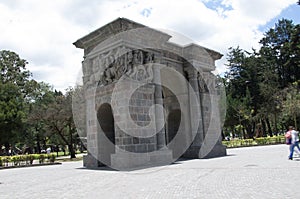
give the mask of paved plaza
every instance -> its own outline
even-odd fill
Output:
[[[275,145],[273,146],[268,146],[228,149],[228,156],[211,159],[197,159],[193,160],[179,161],[171,165],[159,167],[143,169],[135,171],[115,171],[107,169],[92,170],[84,169],[81,162],[66,162],[61,165],[47,166],[0,170],[0,199],[13,198],[134,198],[208,198],[212,199],[219,198],[289,198],[298,198],[300,194],[300,158],[296,157],[292,161],[288,159],[288,145]]]

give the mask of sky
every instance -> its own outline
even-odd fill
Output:
[[[222,59],[216,62],[216,73],[223,74],[226,70],[226,56],[229,47],[235,47],[239,45],[242,49],[248,50],[260,48],[258,43],[266,31],[273,27],[278,20],[284,18],[293,20],[294,24],[300,24],[300,7],[295,0],[177,0],[170,1],[166,0],[40,0],[0,0],[0,50],[8,50],[16,52],[22,58],[28,61],[27,69],[31,71],[34,79],[48,83],[58,90],[64,91],[67,87],[74,87],[79,76],[83,57],[83,50],[76,48],[73,44],[76,40],[82,37],[119,17],[124,17],[150,27],[183,36],[188,40],[219,52],[224,55]],[[181,44],[186,44],[175,35],[171,40]]]

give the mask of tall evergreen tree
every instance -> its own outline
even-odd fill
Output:
[[[240,124],[247,129],[247,133],[251,138],[258,126],[264,131],[263,135],[268,134],[272,136],[273,132],[278,132],[278,118],[283,119],[280,121],[289,121],[289,118],[294,118],[293,121],[298,121],[296,115],[281,109],[293,103],[288,103],[287,96],[289,96],[289,102],[298,98],[294,96],[298,92],[287,93],[282,91],[292,87],[291,85],[297,84],[300,79],[299,69],[300,71],[300,26],[293,24],[291,20],[281,19],[275,25],[275,27],[268,30],[260,41],[261,47],[259,51],[247,52],[238,47],[229,49],[228,58],[228,62],[229,70],[226,75],[226,90],[230,99],[228,104],[234,104],[239,107],[247,101],[247,106],[251,113],[249,117],[243,117],[239,114],[239,119],[244,118]],[[233,111],[228,111],[225,125],[237,118]],[[282,93],[286,93],[286,96],[282,97]],[[261,133],[255,133],[258,135]]]

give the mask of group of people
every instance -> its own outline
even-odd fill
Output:
[[[295,147],[297,147],[297,148],[300,154],[299,139],[299,132],[295,130],[296,129],[292,126],[289,126],[289,130],[287,131],[285,135],[286,139],[286,142],[289,146],[290,144],[290,149],[289,160],[293,160],[293,156]]]

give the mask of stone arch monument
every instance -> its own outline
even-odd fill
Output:
[[[226,155],[226,149],[221,143],[220,137],[221,133],[219,106],[219,93],[216,84],[216,77],[211,73],[215,68],[215,61],[223,57],[219,53],[195,44],[183,46],[170,42],[170,35],[124,18],[119,18],[77,40],[74,44],[77,48],[84,48],[84,59],[82,63],[84,96],[84,101],[86,124],[88,155],[84,157],[84,165],[89,168],[106,165],[116,169],[133,169],[143,167],[169,164],[181,157],[190,158],[208,158]]]

